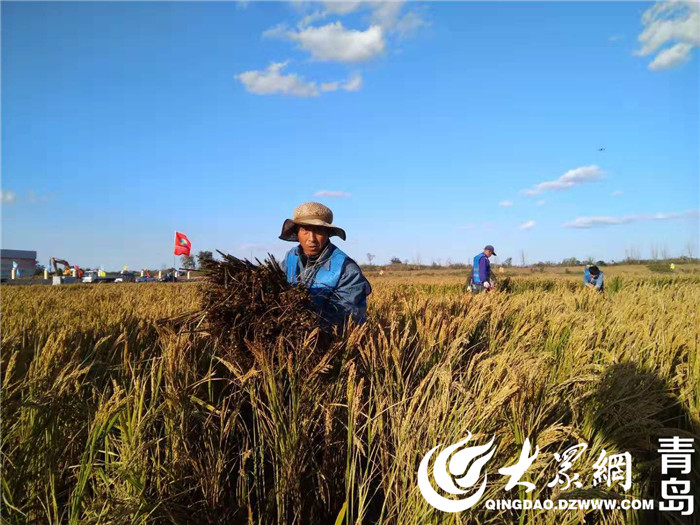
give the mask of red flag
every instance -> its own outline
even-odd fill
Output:
[[[185,234],[179,232],[175,232],[175,242],[174,255],[181,255],[190,256],[191,243]]]

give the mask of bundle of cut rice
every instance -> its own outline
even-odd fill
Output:
[[[282,336],[290,347],[304,347],[309,335],[320,323],[307,290],[300,286],[295,287],[288,283],[279,263],[272,257],[257,264],[220,252],[223,260],[211,262],[205,270],[207,281],[203,291],[203,307],[199,314],[206,322],[206,330],[215,340],[219,349],[227,357],[243,358],[248,346],[273,342]]]

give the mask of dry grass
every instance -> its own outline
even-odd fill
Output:
[[[591,467],[603,447],[609,454],[630,450],[636,461],[634,483],[627,496],[659,496],[657,436],[673,434],[700,434],[700,278],[691,274],[658,277],[623,273],[610,277],[604,297],[580,288],[579,274],[514,276],[508,293],[471,296],[462,293],[463,275],[374,277],[368,322],[334,343],[323,342],[317,330],[288,327],[265,337],[245,336],[246,358],[229,351],[231,343],[204,331],[188,331],[155,321],[200,310],[208,301],[201,284],[135,284],[88,286],[2,288],[2,523],[382,523],[399,525],[433,523],[642,523],[644,516],[635,512],[544,512],[488,511],[481,504],[461,514],[443,514],[429,507],[417,489],[416,471],[423,454],[438,444],[455,443],[471,431],[479,442],[495,435],[499,450],[489,464],[487,498],[546,498],[553,495],[547,485],[556,471],[553,455],[582,440],[591,446],[578,466],[589,488]],[[515,461],[526,436],[542,450],[525,477],[538,486],[533,493],[504,490],[506,479],[495,471]],[[673,523],[673,513],[648,517]]]

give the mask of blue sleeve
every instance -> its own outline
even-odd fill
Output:
[[[597,278],[595,284],[595,288],[599,290],[603,287],[604,277],[604,275],[602,271]]]
[[[281,264],[281,268],[286,277],[288,282],[292,283],[292,280],[287,270],[287,263],[288,257],[292,254],[295,249],[296,248],[292,248],[286,253],[284,258]]]
[[[588,268],[587,267],[584,271],[583,276],[583,281],[584,285],[589,283],[590,281],[590,273]]]
[[[366,297],[371,294],[371,286],[362,273],[358,265],[353,260],[348,260],[345,264],[337,287],[334,295],[331,301],[333,312],[329,312],[333,319],[338,324],[342,324],[347,317],[352,315],[357,323],[363,323],[366,319],[367,302]]]
[[[479,263],[479,275],[482,283],[486,281],[490,281],[490,264],[488,258],[485,256],[480,258]]]

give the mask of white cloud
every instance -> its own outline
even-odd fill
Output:
[[[401,12],[404,6],[405,2],[401,1],[379,1],[368,4],[373,7],[371,19],[375,24],[379,25],[388,32],[394,33],[401,37],[407,37],[414,33],[421,27],[427,25],[424,19],[416,11],[409,11],[401,17]]]
[[[377,1],[325,0],[320,3],[293,2],[302,17],[293,29],[286,23],[279,24],[263,32],[263,37],[283,38],[297,43],[299,49],[310,53],[312,59],[319,61],[351,63],[365,62],[385,53],[389,43],[386,39],[395,40],[410,36],[421,27],[429,25],[415,9],[402,14],[406,0]],[[298,96],[316,96],[321,92],[359,91],[363,84],[363,77],[357,72],[344,82],[338,81],[320,83],[320,87],[295,75],[279,75],[280,71],[287,63],[274,65],[264,71],[250,71],[238,76],[250,92],[261,94],[283,93]],[[339,20],[323,25],[311,25],[333,17],[342,17],[359,10],[369,11],[369,27],[363,30],[347,28]],[[309,9],[308,5],[314,5],[314,9]]]
[[[623,194],[623,191],[617,190],[611,193],[612,196],[619,196]]]
[[[351,196],[351,194],[343,191],[333,190],[319,190],[314,193],[314,196],[321,197],[342,198]]]
[[[564,228],[584,229],[625,224],[643,221],[657,221],[679,219],[698,217],[698,210],[690,210],[685,212],[660,213],[652,214],[641,214],[622,216],[599,216],[579,217],[573,221],[562,224]]]
[[[377,24],[385,28],[393,28],[399,19],[399,15],[403,7],[403,2],[399,1],[381,1],[373,4],[374,8],[372,15],[372,21]]]
[[[337,91],[340,89],[351,92],[354,91],[358,91],[361,89],[363,82],[362,76],[359,74],[354,74],[346,81],[341,83],[340,81],[323,83],[321,85],[321,91],[328,92],[332,92]]]
[[[25,197],[22,201],[30,204],[45,203],[54,200],[57,196],[56,192],[45,194],[40,194],[33,190],[28,190]],[[4,191],[0,190],[0,202],[4,204],[13,204],[19,201],[16,193],[10,190],[6,190]]]
[[[500,201],[499,204],[500,206],[505,207],[509,207],[513,205],[513,202],[508,200],[504,200],[506,201]]]
[[[598,180],[603,177],[603,170],[599,167],[595,165],[585,166],[574,169],[568,171],[557,179],[553,181],[546,181],[535,185],[534,188],[523,190],[524,195],[539,195],[545,191],[566,189],[571,187]]]
[[[360,90],[363,84],[363,77],[358,73],[354,73],[341,87],[343,90],[351,92]]]
[[[337,81],[321,83],[320,89],[315,81],[307,81],[302,77],[295,74],[283,75],[282,70],[287,66],[288,62],[270,64],[267,69],[260,71],[250,71],[239,74],[235,77],[243,83],[248,92],[260,95],[282,94],[300,97],[316,97],[322,92],[332,92],[341,89],[348,91],[358,91],[362,86],[362,76],[358,73],[354,74],[344,82]]]
[[[613,42],[614,42],[618,41],[622,39],[622,36],[620,35],[611,35],[608,39],[608,41]]]
[[[330,13],[326,11],[317,10],[306,16],[301,20],[297,23],[297,28],[302,29],[315,22],[319,20],[325,19]],[[281,35],[271,34],[269,35],[267,34],[273,32],[276,28],[263,32],[263,36],[279,36]],[[280,25],[278,28],[284,26]]]
[[[395,33],[402,37],[408,36],[427,24],[423,18],[415,11],[410,11],[402,16],[401,12],[407,3],[403,0],[377,1],[323,1],[325,9],[321,11],[317,10],[308,15],[300,22],[299,27],[304,27],[315,21],[324,19],[331,15],[343,16],[364,8],[369,9],[371,13],[370,17],[372,24],[381,26],[387,32]]]
[[[284,23],[280,23],[273,27],[264,31],[261,35],[265,38],[275,38],[282,37],[286,36],[286,35],[289,30],[288,26]]]
[[[318,27],[309,27],[295,31],[287,31],[283,33],[287,38],[298,43],[301,48],[309,52],[314,59],[322,61],[355,62],[366,61],[384,52],[385,44],[382,27],[374,24],[364,31],[346,29],[341,22],[337,22]],[[279,35],[282,30],[275,28],[264,33],[269,36]]]
[[[546,201],[544,200],[540,200],[536,202],[536,206],[542,206],[546,204]]]
[[[399,19],[391,29],[400,36],[405,38],[414,34],[420,28],[428,25],[428,23],[419,15],[415,12],[409,12]]]
[[[321,91],[328,92],[333,92],[338,90],[340,85],[340,82],[336,81],[337,82],[332,82],[322,83],[321,86]]]
[[[6,204],[11,204],[15,202],[16,202],[16,195],[13,191],[9,190],[0,190],[0,202]]]
[[[685,212],[680,213],[676,212],[666,213],[658,213],[651,215],[645,215],[639,216],[640,220],[666,220],[688,218],[696,218],[700,215],[698,210],[690,210]]]
[[[265,70],[259,71],[249,71],[236,75],[236,78],[243,83],[248,92],[260,95],[282,94],[300,97],[311,97],[319,95],[319,90],[315,82],[307,82],[301,77],[295,74],[283,75],[282,70],[287,66],[288,62],[270,64]]]
[[[672,68],[689,60],[692,47],[691,45],[684,43],[679,43],[669,48],[667,48],[659,52],[654,59],[648,66],[650,70],[663,70]]]
[[[530,229],[536,225],[534,224],[536,224],[534,220],[529,220],[531,221],[528,221],[519,225],[519,229],[523,230],[527,230]]]
[[[602,216],[592,216],[588,217],[579,217],[573,221],[564,224],[564,228],[588,228],[613,225],[625,224],[634,220],[634,216],[624,217]]]
[[[648,67],[652,70],[662,70],[674,67],[688,60],[694,47],[700,46],[700,3],[693,1],[672,0],[656,3],[642,14],[642,22],[644,29],[638,37],[642,47],[636,53],[641,56],[649,56],[657,53]],[[674,44],[663,49],[662,47],[670,44]]]

